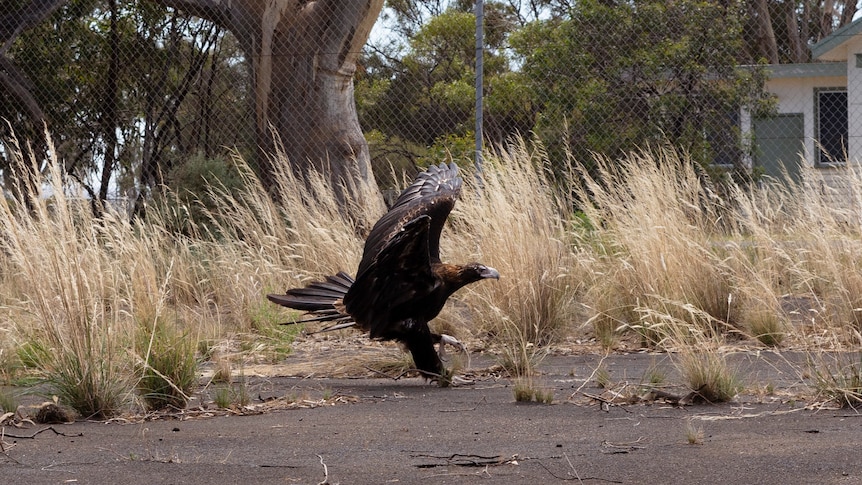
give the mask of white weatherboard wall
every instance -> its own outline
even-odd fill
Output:
[[[847,48],[847,78],[848,100],[848,163],[859,163],[862,158],[862,37],[856,36],[845,44]]]
[[[822,167],[819,171],[823,182],[831,188],[829,192],[840,205],[847,207],[856,203],[854,192],[850,187],[853,179],[859,179],[852,173],[859,169],[862,158],[862,19],[858,19],[852,23],[838,30],[818,43],[811,47],[812,57],[823,64],[836,63],[844,63],[848,103],[847,164],[842,167]]]
[[[777,97],[778,101],[777,112],[781,114],[803,114],[805,139],[804,138],[805,153],[801,154],[808,166],[814,166],[815,142],[814,110],[815,94],[815,88],[826,88],[847,87],[847,67],[842,63],[822,64],[794,64],[769,66],[769,79],[766,84],[766,90]],[[752,123],[750,113],[743,111],[741,119],[741,128],[744,133],[751,133]],[[862,68],[856,73],[862,76]]]
[[[862,158],[862,94],[862,67],[856,69],[855,54],[852,62],[828,62],[769,66],[769,76],[766,86],[766,90],[777,97],[777,114],[802,114],[804,127],[804,153],[799,154],[805,165],[812,168],[825,195],[840,207],[852,202],[853,196],[846,183],[852,175],[848,173],[847,168],[853,168]],[[816,165],[816,126],[815,91],[825,88],[848,88],[849,137],[848,142],[848,166],[838,166],[827,164]],[[753,128],[750,114],[744,111],[741,118],[741,128],[744,133],[751,133]],[[862,54],[862,38],[858,46]],[[853,95],[854,88],[857,94]],[[847,84],[852,79],[852,84]]]
[[[809,48],[814,62],[802,64],[771,65],[767,67],[768,73],[767,90],[778,98],[777,113],[802,115],[804,128],[802,144],[804,153],[800,154],[806,166],[813,168],[816,181],[833,200],[841,205],[857,203],[854,192],[848,188],[852,179],[858,180],[859,176],[852,173],[862,169],[862,17],[842,27]],[[815,124],[817,119],[816,94],[821,90],[830,88],[847,89],[847,164],[817,163],[817,132]],[[752,134],[752,120],[748,113],[742,112],[740,129],[745,134]],[[770,137],[770,142],[774,144],[776,139]],[[782,134],[778,132],[779,141]]]
[[[835,63],[845,63],[845,71],[848,105],[848,136],[847,145],[848,164],[858,164],[862,158],[862,17],[838,29],[811,47],[812,58],[819,63],[811,65],[821,65]]]

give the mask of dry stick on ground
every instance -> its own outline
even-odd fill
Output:
[[[682,405],[689,404],[690,402],[691,393],[685,396],[680,396],[658,389],[652,388],[644,399],[646,401],[655,401],[659,399],[663,399],[669,403],[675,405]]]
[[[364,366],[364,368],[371,372],[396,381],[410,373],[419,372],[419,370],[415,368],[407,369],[399,374],[392,376],[384,372],[372,368],[368,366]],[[455,383],[465,385],[473,384],[473,381],[453,376],[452,379],[452,383]],[[425,371],[424,374],[428,377],[435,377],[441,379],[445,378],[442,375]]]
[[[30,435],[19,435],[6,432],[6,427],[0,427],[0,452],[9,459],[18,463],[18,461],[8,455],[6,447],[3,440],[7,437],[18,439],[34,439],[39,434],[48,430],[52,431],[57,435],[68,437],[78,437],[83,436],[83,433],[79,433],[70,435],[56,430],[52,425],[37,431]]]
[[[684,396],[680,396],[663,390],[654,388],[649,390],[649,392],[633,401],[627,402],[619,402],[599,395],[583,392],[584,396],[600,402],[609,409],[612,406],[619,407],[627,412],[631,412],[622,407],[624,404],[631,404],[647,402],[653,402],[659,399],[663,399],[670,404],[677,406],[683,406],[691,404],[696,397],[700,397],[708,403],[711,403],[703,397],[700,391],[705,387],[705,385],[696,390],[690,392]]]
[[[604,440],[601,443],[602,453],[608,454],[627,453],[640,449],[646,448],[647,447],[641,444],[646,442],[646,438],[642,436],[636,440],[631,442],[625,442],[617,443]]]
[[[3,441],[2,431],[1,433],[0,431],[0,455],[4,456],[8,459],[20,465],[21,463],[17,460],[9,455],[6,446]],[[15,446],[13,445],[15,444],[10,444],[10,448]]]
[[[609,411],[610,407],[618,407],[626,412],[630,413],[631,411],[627,410],[623,405],[624,403],[616,402],[610,399],[607,399],[601,396],[584,392],[583,395],[589,398],[600,402],[603,407],[606,407],[605,411]]]
[[[18,439],[32,439],[36,436],[41,433],[49,430],[53,432],[57,435],[67,437],[82,437],[84,433],[68,434],[64,433],[56,430],[53,426],[48,426],[37,431],[30,435],[20,435],[4,432],[5,436]]]
[[[422,457],[440,460],[445,460],[441,463],[427,463],[413,465],[418,468],[428,468],[443,467],[452,465],[470,467],[484,467],[490,465],[495,465],[508,464],[518,460],[518,456],[514,455],[507,459],[500,455],[494,456],[484,456],[480,455],[455,453],[448,455],[437,455],[420,453],[412,456],[417,457]]]
[[[371,372],[390,379],[397,381],[408,373],[416,371],[416,369],[408,369],[395,376],[390,375],[386,373],[372,368],[368,366],[362,366],[367,370]]]
[[[328,476],[328,468],[323,459],[322,455],[318,454],[316,456],[318,457],[321,465],[322,465],[324,472],[324,480],[318,483],[317,485],[329,485]]]
[[[578,481],[578,483],[583,483],[586,481],[598,481],[608,483],[625,483],[620,481],[596,477],[585,477],[581,478],[575,469],[567,454],[563,455],[572,471],[572,472],[567,473],[567,476],[560,476],[555,473],[540,460],[538,460],[539,465],[554,478],[561,481]]]
[[[569,472],[568,476],[560,476],[556,474],[551,470],[543,463],[539,460],[539,464],[553,477],[558,480],[563,481],[578,481],[578,483],[583,483],[587,481],[598,481],[608,483],[620,484],[625,483],[622,481],[608,479],[597,477],[586,477],[582,478],[576,475],[572,477]]]
[[[570,399],[574,398],[574,396],[582,390],[584,386],[586,386],[589,382],[593,380],[596,374],[601,367],[606,358],[610,355],[607,351],[602,357],[588,378],[570,395]]]
[[[565,481],[572,481],[576,480],[580,483],[583,483],[583,480],[578,476],[576,471],[574,476],[567,472],[567,476],[560,476],[555,473],[546,465],[540,460],[538,460],[539,465],[548,473],[553,477],[558,480]],[[571,462],[569,462],[569,463],[571,467]],[[575,469],[572,467],[573,471]]]
[[[566,460],[566,461],[571,469],[574,476],[579,482],[583,482],[582,481],[574,466],[566,453],[562,454]]]

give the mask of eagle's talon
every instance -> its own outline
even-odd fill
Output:
[[[459,352],[465,356],[467,360],[465,368],[470,368],[470,354],[466,346],[461,342],[455,338],[449,335],[441,334],[438,347],[438,355],[442,361],[445,360],[445,346],[449,345],[456,348]]]

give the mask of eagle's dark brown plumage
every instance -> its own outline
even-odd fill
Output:
[[[450,337],[431,333],[427,323],[438,315],[449,296],[465,285],[487,278],[500,278],[496,270],[477,263],[454,265],[441,262],[439,252],[440,237],[444,224],[460,193],[462,182],[455,164],[440,164],[419,174],[410,186],[403,191],[391,208],[373,227],[367,239],[355,280],[343,271],[302,288],[288,290],[285,295],[266,295],[272,302],[309,313],[311,317],[301,321],[328,321],[334,324],[321,331],[355,326],[369,333],[372,339],[401,341],[411,353],[417,369],[428,378],[444,375],[443,363],[432,345],[457,342]]]

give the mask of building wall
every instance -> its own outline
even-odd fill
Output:
[[[862,38],[856,37],[846,43],[847,49],[847,78],[848,100],[848,162],[855,163],[862,161]]]
[[[804,145],[805,153],[801,154],[804,165],[815,171],[809,180],[819,186],[826,199],[839,206],[850,204],[853,196],[847,185],[848,178],[847,167],[823,165],[815,165],[815,88],[848,88],[848,112],[849,124],[848,157],[851,163],[862,163],[862,68],[856,68],[855,55],[851,54],[852,60],[848,62],[847,75],[816,76],[803,69],[801,76],[778,76],[770,78],[767,84],[767,90],[778,97],[777,111],[781,114],[802,113],[804,118]],[[751,116],[747,113],[742,113],[741,120],[743,133],[751,133]],[[862,38],[855,52],[862,52]]]
[[[815,160],[815,137],[814,114],[815,88],[847,87],[847,78],[842,76],[829,77],[778,78],[767,81],[767,90],[777,96],[779,101],[778,113],[800,113],[804,114],[805,151],[802,155],[807,166],[814,166]],[[748,120],[749,126],[742,129],[747,133],[750,129],[750,116]]]

